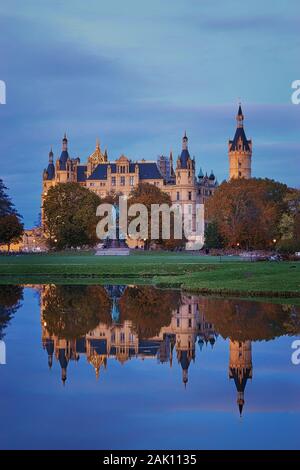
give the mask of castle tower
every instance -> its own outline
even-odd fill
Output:
[[[172,202],[178,206],[180,206],[186,218],[185,220],[186,224],[185,226],[186,234],[193,234],[196,229],[196,198],[197,192],[196,188],[195,167],[195,160],[190,157],[188,146],[188,138],[185,131],[185,133],[182,139],[182,151],[177,160],[175,175],[176,184],[174,186],[171,197],[172,197]]]
[[[251,170],[252,148],[252,140],[248,140],[245,133],[244,128],[244,117],[240,103],[236,118],[237,122],[237,127],[235,135],[233,140],[229,140],[228,146],[229,164],[229,178],[244,178],[248,179],[251,178]]]
[[[229,378],[234,380],[236,386],[237,392],[237,403],[239,408],[240,416],[242,416],[243,407],[245,402],[244,393],[248,378],[252,379],[252,352],[251,341],[247,341],[241,342],[229,340],[230,349],[229,372]]]

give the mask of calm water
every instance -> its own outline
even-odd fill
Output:
[[[300,366],[292,365],[292,341],[300,338],[300,308],[295,306],[237,300],[222,300],[186,295],[177,291],[160,291],[151,287],[123,286],[52,286],[0,286],[0,338],[6,345],[6,365],[0,365],[1,404],[0,409],[0,448],[109,449],[193,449],[299,448],[300,392]]]

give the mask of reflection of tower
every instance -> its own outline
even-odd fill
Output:
[[[181,364],[182,370],[182,377],[184,385],[186,386],[188,379],[188,370],[191,360],[195,360],[195,342],[197,334],[199,313],[198,310],[197,298],[193,296],[189,297],[185,296],[182,299],[182,305],[177,310],[172,319],[173,325],[173,330],[176,335],[176,349],[178,362]]]
[[[237,402],[239,409],[240,415],[242,415],[243,406],[245,401],[244,398],[244,393],[247,381],[249,378],[252,379],[252,352],[251,341],[237,342],[239,341],[231,341],[229,342],[230,348],[229,375],[229,379],[234,379],[237,391]]]

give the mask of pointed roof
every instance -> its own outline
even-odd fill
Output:
[[[190,158],[190,155],[188,149],[188,138],[185,131],[182,141],[182,151],[180,157],[180,165],[182,169],[186,169],[187,167],[187,162]]]
[[[200,179],[204,178],[204,174],[201,167],[200,168],[198,175],[199,180]]]
[[[240,102],[238,112],[238,116],[243,117],[244,117],[242,110],[241,104]]]
[[[248,140],[245,133],[243,124],[244,118],[243,112],[242,109],[241,104],[239,104],[238,113],[236,117],[237,121],[237,126],[234,138],[233,140],[229,140],[229,147],[230,151],[240,151],[238,150],[247,151],[251,151],[250,144],[251,146],[251,140]],[[242,146],[242,148],[240,148],[240,143]]]
[[[243,127],[237,127],[235,134],[234,139],[229,141],[230,149],[230,151],[235,151],[240,150],[239,145],[242,144],[242,150],[245,151],[251,151],[250,146],[251,142],[252,141],[247,139],[245,132]]]
[[[97,137],[96,142],[96,147],[94,151],[88,158],[88,162],[94,164],[92,165],[96,165],[107,161],[107,153],[104,153],[104,154],[101,152],[99,139]]]
[[[211,173],[209,177],[209,180],[214,181],[215,180],[215,176],[213,172],[213,170],[211,170]]]

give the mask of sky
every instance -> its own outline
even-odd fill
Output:
[[[189,153],[196,158],[197,171],[201,166],[204,172],[213,170],[220,182],[228,177],[228,139],[234,136],[238,101],[242,102],[247,137],[253,139],[253,176],[269,177],[299,188],[299,161],[300,153],[299,130],[300,106],[291,104],[292,82],[300,78],[299,62],[300,40],[299,34],[300,5],[298,0],[252,0],[248,3],[236,0],[153,0],[149,2],[138,0],[85,0],[26,0],[0,0],[0,79],[6,83],[6,105],[0,105],[0,176],[5,182],[28,229],[38,220],[43,169],[47,166],[49,150],[52,144],[55,157],[59,157],[64,131],[69,137],[69,154],[84,161],[94,151],[97,136],[103,150],[107,148],[109,159],[113,160],[124,154],[133,160],[142,158],[154,160],[161,154],[168,155],[172,148],[175,159],[181,150],[181,140],[185,130],[189,138]]]

